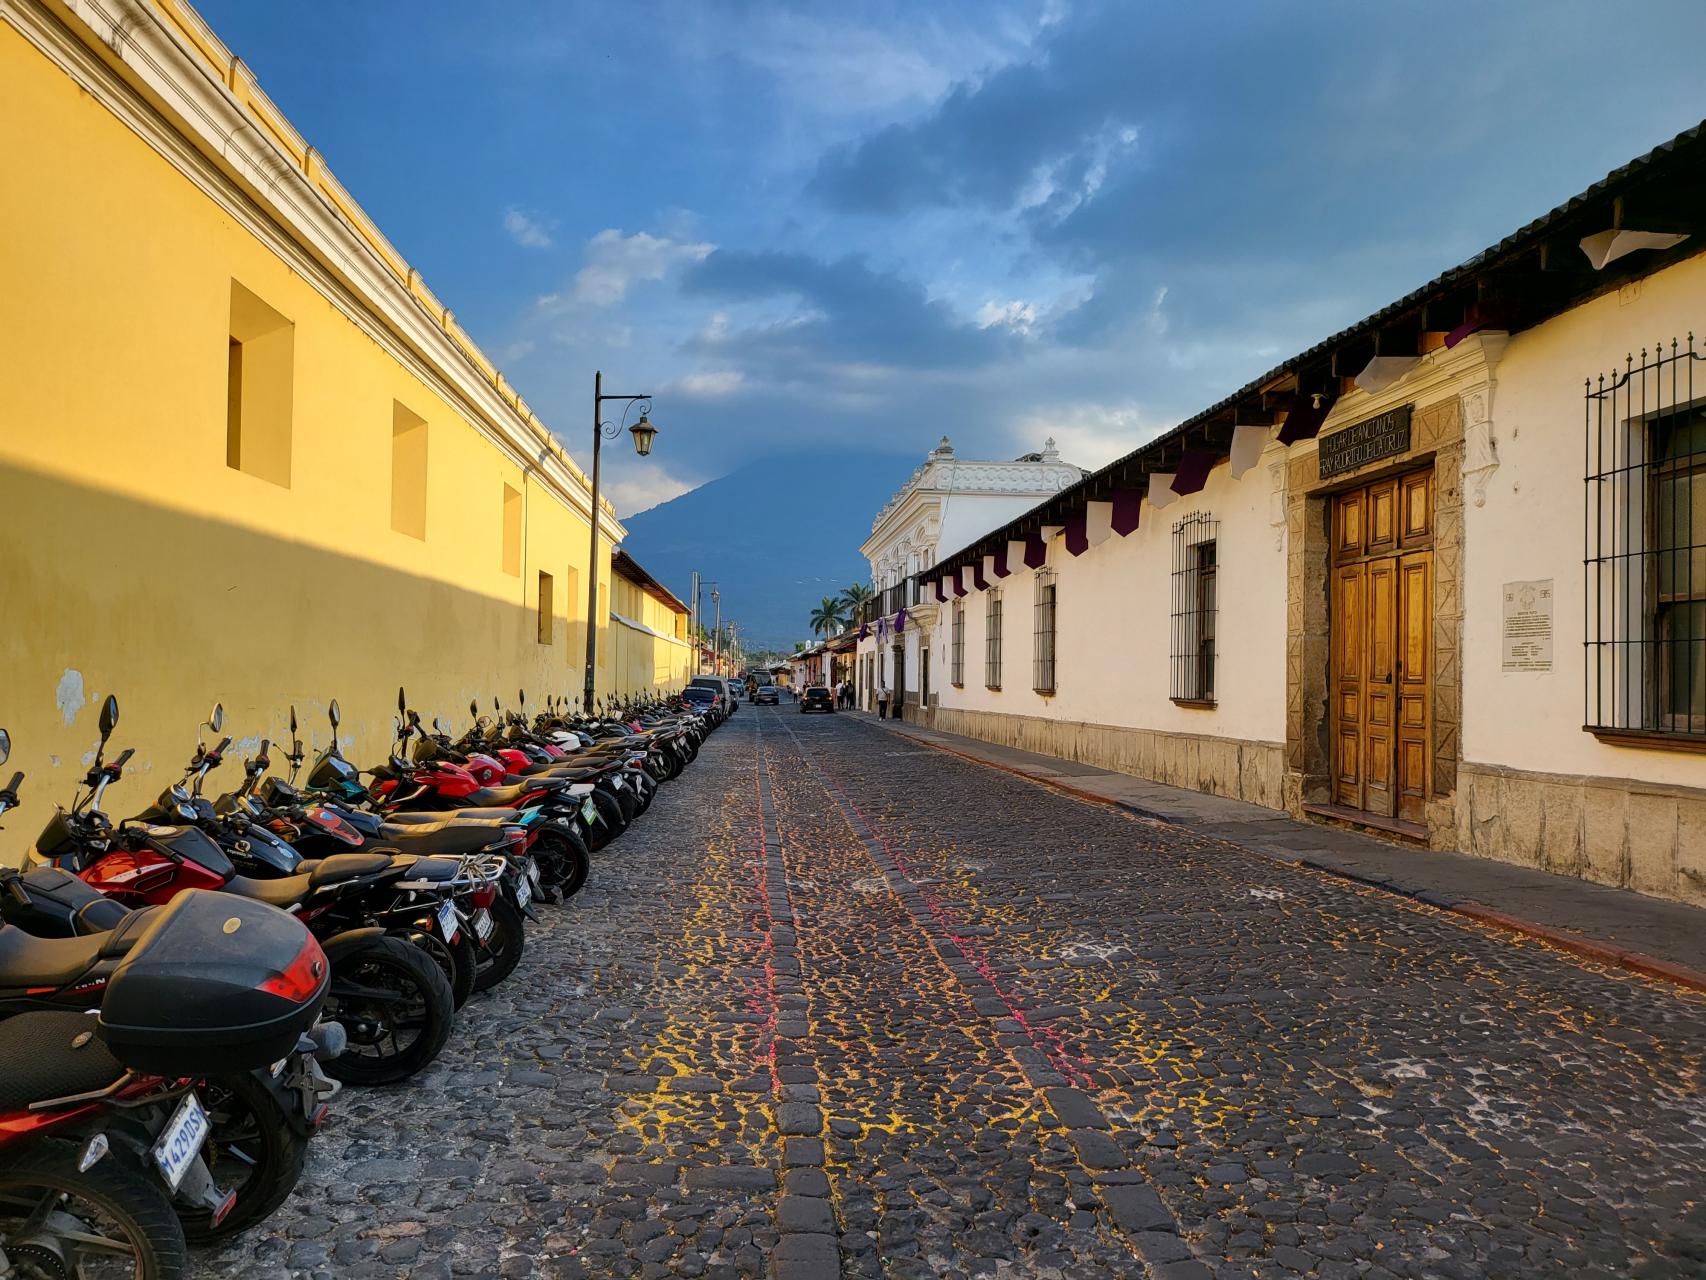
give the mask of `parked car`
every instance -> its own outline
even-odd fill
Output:
[[[751,700],[754,705],[779,705],[780,697],[780,691],[775,685],[760,685]]]
[[[717,676],[696,676],[690,682],[687,689],[700,688],[709,689],[720,695],[722,706],[726,714],[731,715],[738,710],[740,699],[735,687],[735,682],[725,677]]]
[[[833,714],[835,710],[833,698],[828,687],[819,685],[806,688],[802,697],[800,709],[802,714],[812,711],[821,711]]]

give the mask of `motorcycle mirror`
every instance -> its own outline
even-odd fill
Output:
[[[470,714],[477,720],[479,716],[477,700],[471,698],[470,705]]]
[[[117,723],[119,712],[118,704],[115,695],[109,694],[103,702],[99,722],[101,738],[103,745],[110,736]]]
[[[291,732],[293,739],[297,736],[298,730],[298,724],[296,714],[293,703],[290,707],[290,718],[289,723]]]
[[[406,701],[404,688],[399,685],[398,700],[398,709],[399,713],[406,713]]]
[[[0,728],[0,764],[4,764],[9,757],[10,747],[11,744],[9,734],[5,729]]]
[[[222,703],[216,703],[210,715],[208,724],[215,734],[222,730],[224,717]]]
[[[334,698],[331,702],[328,709],[328,714],[331,725],[335,733],[339,726],[341,719],[341,712],[338,700]]]
[[[443,732],[439,717],[435,716],[431,722],[436,734]]]
[[[524,690],[518,689],[518,705],[525,706],[525,694]]]
[[[501,705],[498,697],[494,694],[493,702],[494,713],[501,711]]]

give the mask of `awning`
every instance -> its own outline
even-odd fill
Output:
[[[630,628],[671,643],[687,647],[687,643],[673,636],[667,635],[652,628],[638,621],[626,617],[612,611],[609,616],[614,620]]]

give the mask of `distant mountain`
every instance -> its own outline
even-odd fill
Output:
[[[869,566],[857,552],[879,510],[908,477],[921,459],[900,455],[845,453],[778,457],[755,463],[624,520],[630,534],[623,548],[684,600],[688,601],[693,571],[720,587],[722,618],[734,620],[748,646],[790,649],[794,641],[810,638],[809,614],[822,597],[869,578]],[[707,584],[702,599],[705,626],[711,627],[715,615]]]

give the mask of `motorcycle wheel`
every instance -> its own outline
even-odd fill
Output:
[[[630,789],[625,788],[615,793],[614,797],[620,807],[624,828],[632,822],[639,812],[639,803]]]
[[[573,828],[547,830],[542,833],[536,842],[533,850],[539,862],[547,887],[564,899],[571,897],[584,886],[590,870],[590,860],[587,847]]]
[[[323,1065],[327,1075],[350,1084],[371,1085],[393,1083],[408,1078],[430,1064],[443,1049],[454,1021],[454,992],[440,967],[431,957],[401,939],[386,936],[346,958],[334,968],[325,1017],[342,1022],[349,1037],[345,1053]]]
[[[507,978],[517,966],[525,947],[525,916],[506,894],[500,893],[489,909],[493,920],[493,930],[480,947],[480,965],[475,981],[475,990],[485,991]]]
[[[208,1113],[210,1132],[206,1156],[216,1185],[236,1193],[236,1204],[218,1226],[212,1223],[211,1212],[178,1209],[185,1237],[191,1245],[205,1245],[244,1231],[269,1217],[295,1189],[307,1157],[309,1138],[291,1127],[270,1090],[251,1073],[205,1080],[196,1089]]]
[[[190,1271],[183,1229],[162,1186],[129,1163],[116,1151],[80,1173],[78,1147],[52,1139],[29,1145],[0,1171],[0,1230],[9,1263],[25,1273],[47,1276],[62,1274],[55,1251],[67,1252],[80,1273],[84,1262],[113,1264],[100,1274],[143,1280],[185,1280]],[[39,1211],[51,1207],[70,1221],[67,1225],[40,1233],[49,1244],[32,1244],[16,1230]],[[127,1264],[121,1257],[126,1248],[131,1256]]]
[[[452,980],[453,1006],[459,1010],[474,991],[478,962],[478,947],[473,937],[471,928],[464,926],[458,930],[456,942],[449,944],[454,973]]]
[[[598,808],[602,822],[592,825],[589,846],[596,851],[606,846],[626,829],[627,823],[621,806],[609,792],[602,789],[595,789],[591,794],[594,804]]]

